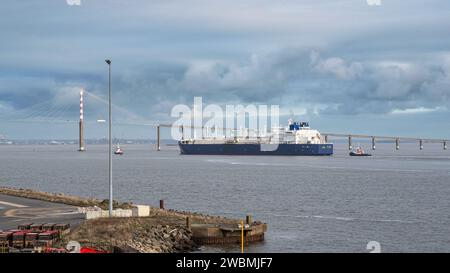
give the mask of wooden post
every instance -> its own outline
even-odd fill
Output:
[[[375,150],[376,148],[376,142],[375,137],[372,137],[372,150]]]
[[[446,150],[447,150],[447,143],[445,140],[443,143],[443,149]]]
[[[190,230],[191,230],[191,218],[190,217],[186,217],[186,228]]]
[[[422,150],[423,150],[423,141],[421,138],[419,141],[419,149]]]
[[[160,209],[164,209],[163,210],[165,209],[164,204],[164,200],[161,199],[160,202]]]
[[[399,138],[396,138],[395,142],[396,144],[396,150],[399,150]]]
[[[352,137],[350,134],[348,137],[348,149],[351,150],[352,150]]]

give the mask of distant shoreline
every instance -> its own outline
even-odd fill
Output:
[[[78,145],[78,140],[64,139],[8,139],[6,140],[0,140],[0,145],[55,145],[53,146],[60,145]],[[112,139],[113,143],[118,143],[131,145],[136,144],[146,144],[150,145],[152,144],[156,144],[156,140],[134,139]],[[85,142],[86,145],[103,145],[108,144],[108,139],[86,139]],[[170,139],[161,139],[161,144],[170,145],[177,144],[177,141]]]

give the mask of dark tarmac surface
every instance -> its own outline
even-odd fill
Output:
[[[0,230],[16,229],[18,225],[26,223],[34,223],[38,224],[51,223],[68,223],[72,227],[76,226],[84,220],[84,215],[77,212],[77,207],[55,203],[32,199],[11,196],[0,194]]]

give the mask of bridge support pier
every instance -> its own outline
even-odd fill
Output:
[[[399,150],[399,138],[396,138],[395,142],[396,146],[396,150]]]
[[[84,93],[84,89],[81,89],[80,92],[80,111],[79,130],[79,147],[78,151],[85,151],[84,136],[84,109],[83,111],[84,103],[83,99]]]
[[[82,118],[79,122],[79,147],[78,151],[85,151],[84,138],[84,127]]]
[[[352,150],[352,137],[350,134],[348,137],[348,149],[351,150]]]
[[[157,151],[160,151],[161,150],[160,145],[160,125],[158,125],[157,128],[157,144],[156,142],[157,147]]]
[[[372,150],[375,150],[376,148],[376,142],[375,137],[372,137]]]

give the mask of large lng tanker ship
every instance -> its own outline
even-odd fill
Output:
[[[307,155],[333,155],[333,143],[327,143],[317,130],[310,129],[308,122],[293,122],[290,120],[287,127],[282,127],[272,128],[271,132],[264,136],[259,136],[251,137],[247,130],[247,136],[235,137],[231,139],[226,138],[210,137],[199,139],[179,140],[179,146],[182,154],[213,155],[290,155],[294,156]]]

